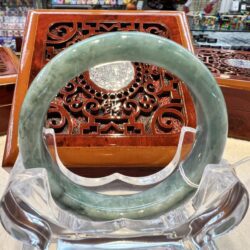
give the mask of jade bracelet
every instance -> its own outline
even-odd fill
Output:
[[[206,164],[218,163],[221,159],[227,137],[228,123],[225,102],[221,91],[211,73],[195,56],[179,45],[165,38],[140,32],[115,32],[106,34],[95,36],[75,44],[66,49],[56,56],[44,67],[33,81],[25,98],[20,115],[19,128],[19,147],[25,168],[46,168],[52,195],[56,203],[61,207],[79,216],[86,216],[93,220],[107,220],[125,217],[131,219],[148,218],[162,214],[179,205],[196,190],[186,183],[178,169],[162,182],[142,192],[130,195],[107,195],[98,193],[81,186],[73,182],[61,172],[51,156],[44,141],[42,132],[46,115],[50,102],[59,91],[71,79],[97,65],[117,61],[128,61],[152,64],[166,69],[182,80],[188,87],[194,101],[197,118],[197,132],[192,151],[182,164],[188,178],[194,183],[199,183]]]

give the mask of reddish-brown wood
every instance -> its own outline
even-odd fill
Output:
[[[198,56],[206,65],[214,75],[223,92],[226,102],[228,111],[229,121],[229,136],[232,137],[241,139],[250,140],[250,72],[249,65],[244,67],[244,62],[248,64],[250,63],[250,52],[242,51],[227,50],[209,49],[205,48],[201,48],[196,50]],[[236,60],[241,60],[238,65],[230,63],[231,59]]]
[[[5,135],[7,131],[9,122],[10,115],[11,109],[11,104],[9,105],[4,105],[0,106],[0,135]]]
[[[7,81],[4,79],[8,79],[8,80],[12,77],[16,77],[17,72],[18,68],[18,60],[14,53],[13,54],[12,50],[6,47],[0,47],[0,83],[2,84],[6,83],[3,81]]]
[[[249,68],[242,63],[246,62],[250,63],[250,52],[245,51],[227,50],[204,48],[196,48],[196,52],[198,56],[205,64],[213,74],[217,79],[218,77],[218,82],[226,86],[230,86],[230,81],[234,82],[235,88],[240,88],[237,86],[244,86],[236,82],[239,81],[242,83],[246,82],[245,83],[244,87],[250,89],[250,87],[248,83],[250,79],[250,72]],[[234,59],[236,62],[232,62]],[[236,64],[237,60],[239,64]]]
[[[12,100],[17,76],[18,66],[19,63],[17,58],[10,48],[0,47],[0,135],[5,134],[7,130],[8,126],[9,119]]]
[[[232,137],[245,140],[250,140],[250,90],[239,89],[231,87],[221,87],[226,101],[228,111],[229,123],[229,136]],[[250,80],[249,83],[250,85]]]
[[[185,125],[194,127],[196,123],[194,107],[190,95],[181,81],[164,70],[156,67],[139,63],[134,64],[136,74],[134,80],[126,87],[118,91],[108,91],[100,88],[91,81],[87,71],[70,81],[60,92],[51,104],[48,114],[46,126],[55,129],[58,148],[60,157],[65,164],[74,168],[80,166],[122,166],[126,167],[139,166],[161,167],[168,163],[174,155],[178,141],[181,127]],[[107,32],[124,31],[133,31],[148,32],[171,39],[193,52],[188,25],[184,14],[180,12],[112,11],[88,11],[58,10],[44,11],[34,11],[29,14],[22,53],[21,64],[14,101],[3,164],[5,166],[12,166],[18,153],[17,142],[17,134],[18,118],[22,102],[29,86],[34,78],[46,63],[65,48],[79,41],[95,35]],[[189,137],[183,149],[187,153],[191,146],[193,138]]]

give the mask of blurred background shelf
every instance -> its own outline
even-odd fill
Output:
[[[56,9],[126,9],[126,5],[110,5],[104,4],[106,5],[96,4],[63,4],[65,5],[59,4],[51,4],[53,5],[48,5],[49,8]]]

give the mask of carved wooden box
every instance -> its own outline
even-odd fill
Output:
[[[227,50],[201,48],[196,50],[199,58],[202,60],[214,75],[223,92],[226,102],[228,111],[229,123],[229,136],[241,139],[250,140],[250,52],[245,51]]]
[[[8,126],[11,107],[13,94],[18,70],[18,63],[19,65],[18,59],[12,51],[11,49],[4,47],[0,47],[0,135],[5,134],[7,130]]]
[[[195,113],[191,98],[187,90],[180,80],[170,74],[166,70],[139,62],[132,63],[133,77],[127,86],[120,89],[114,90],[98,86],[90,76],[90,72],[84,72],[70,81],[60,92],[51,103],[46,122],[46,126],[55,129],[59,155],[64,164],[77,169],[80,165],[91,170],[91,166],[105,166],[105,173],[108,174],[114,166],[120,166],[119,172],[123,172],[123,167],[127,173],[134,175],[133,170],[129,170],[130,166],[141,167],[141,175],[147,166],[152,169],[164,166],[171,160],[175,152],[182,126],[196,127]],[[21,60],[21,67],[18,79],[11,124],[8,134],[3,166],[12,166],[18,153],[17,138],[18,117],[21,105],[28,88],[34,78],[45,64],[65,48],[77,42],[102,33],[120,31],[133,31],[146,32],[168,38],[180,44],[192,52],[193,48],[185,15],[180,12],[110,11],[34,11],[29,14]],[[188,151],[192,142],[191,137],[184,146],[184,151]],[[85,170],[85,175],[92,175]]]

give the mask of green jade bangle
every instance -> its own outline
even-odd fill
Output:
[[[25,98],[20,115],[19,128],[19,141],[20,151],[25,168],[43,168],[47,170],[51,192],[54,199],[59,206],[79,216],[86,216],[93,220],[108,220],[122,218],[138,219],[149,218],[162,214],[179,205],[196,190],[185,183],[178,169],[162,182],[144,191],[130,195],[110,195],[100,194],[74,183],[61,172],[51,157],[45,144],[42,133],[45,117],[51,100],[68,81],[83,72],[97,65],[120,60],[152,64],[166,69],[178,77],[186,83],[192,95],[195,105],[197,117],[197,132],[193,149],[182,165],[188,178],[195,183],[199,183],[206,165],[220,162],[224,148],[227,135],[228,125],[226,108],[223,96],[215,80],[209,71],[195,56],[179,45],[167,39],[154,35],[138,32],[115,32],[93,37],[77,43],[66,49],[55,57],[42,69],[33,82]]]

